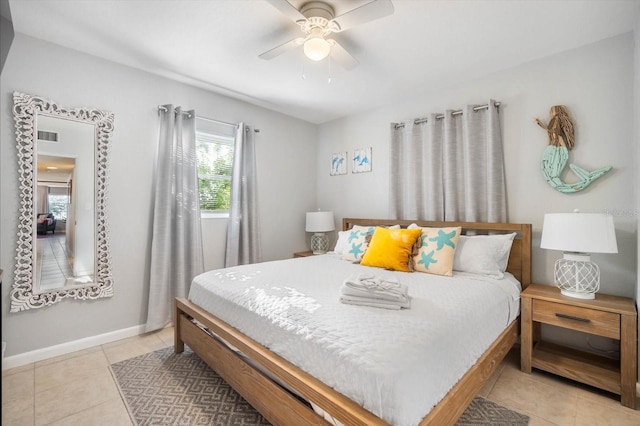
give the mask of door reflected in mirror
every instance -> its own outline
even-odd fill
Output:
[[[36,170],[37,190],[35,195],[36,227],[36,240],[34,294],[79,286],[95,284],[95,212],[94,179],[95,175],[94,140],[94,126],[91,124],[38,114],[37,121],[37,166]]]

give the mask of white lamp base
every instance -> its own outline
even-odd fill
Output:
[[[562,290],[561,288],[561,294],[569,297],[583,299],[595,299],[595,293],[580,293],[567,290]]]
[[[311,249],[314,255],[319,254],[325,254],[328,249],[328,240],[327,236],[323,233],[314,233],[311,237]]]
[[[591,262],[589,254],[581,253],[565,252],[563,258],[556,261],[555,265],[554,278],[555,283],[560,289],[562,294],[569,297],[584,299],[595,299],[595,294],[599,290],[600,282],[600,275],[599,268],[596,264]]]

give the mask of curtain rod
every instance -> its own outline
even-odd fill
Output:
[[[160,111],[167,112],[168,110],[165,106],[161,105],[158,105],[158,111]],[[189,118],[191,118],[191,114],[190,113],[186,111],[182,111],[181,113]],[[175,108],[174,111],[175,113]]]
[[[489,108],[489,104],[481,105],[473,108],[473,111],[477,111]],[[426,123],[429,120],[426,118],[419,118],[414,120],[414,124]],[[451,113],[452,116],[463,114],[463,110],[456,110]],[[403,123],[391,123],[395,125],[395,128],[401,128],[406,125]],[[442,119],[446,116],[444,114],[440,114],[435,117],[438,120]],[[497,109],[500,105],[500,102],[495,102],[494,104]]]
[[[213,122],[219,124],[225,125],[237,128],[238,126],[238,124],[230,123],[218,120],[197,116],[198,119],[201,119],[206,121]]]
[[[237,128],[239,124],[230,123],[222,121],[199,116],[196,116],[196,118],[203,120],[233,127]],[[159,110],[166,112],[168,111],[166,107],[162,105],[158,105],[158,110],[161,111]],[[187,115],[189,119],[190,117],[191,119],[191,114],[183,110],[182,114]]]

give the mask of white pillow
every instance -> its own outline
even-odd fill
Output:
[[[457,249],[455,253],[453,267],[454,271],[467,272],[488,276],[493,278],[502,279],[506,270],[511,247],[516,233],[508,234],[470,236],[460,235]]]
[[[338,233],[338,237],[334,250],[335,253],[341,254],[346,246],[347,246],[349,234],[349,231],[339,231]]]

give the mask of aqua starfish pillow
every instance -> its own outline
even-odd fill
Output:
[[[374,226],[364,226],[354,225],[351,229],[347,231],[348,233],[346,245],[342,252],[342,258],[349,261],[356,262],[360,262],[366,250],[367,250],[369,241],[374,232],[375,228]]]
[[[453,272],[453,268],[454,258],[461,232],[461,227],[446,227],[442,228],[422,228],[422,233],[416,245],[417,249],[412,258],[412,262],[413,270],[415,271],[447,276],[452,276]]]

